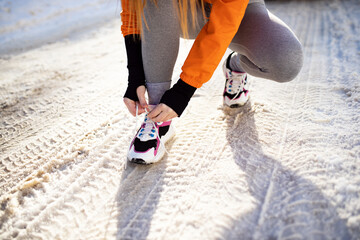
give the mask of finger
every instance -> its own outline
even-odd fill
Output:
[[[136,114],[135,113],[133,110],[133,109],[128,108],[129,111],[131,115],[135,117]]]
[[[164,121],[167,121],[173,118],[178,117],[178,114],[170,107],[165,104],[162,103],[162,105],[161,103],[162,107],[166,110],[164,110],[167,114],[166,120]]]
[[[145,86],[139,86],[136,91],[137,93],[137,95],[139,99],[140,104],[143,108],[147,108],[148,106],[147,102],[146,101],[145,94],[146,90]]]
[[[146,109],[141,106],[139,102],[136,102],[136,105],[134,107],[134,111],[133,109],[134,115],[135,117],[137,113],[137,115],[141,115],[141,114],[146,112]],[[136,108],[137,106],[137,110]]]
[[[165,110],[164,110],[159,114],[152,119],[155,122],[165,122],[170,120],[178,116],[171,108],[165,108]]]
[[[136,108],[138,108],[137,110],[137,114],[139,115],[145,112],[145,108],[144,108],[141,106],[140,106],[139,102],[136,102],[128,98],[124,98],[123,100],[130,113],[134,116],[136,116]]]
[[[161,112],[161,113],[157,115],[157,116],[152,119],[152,121],[157,122],[164,122],[167,117],[168,114],[165,112]]]
[[[139,115],[146,112],[145,108],[142,107],[139,102],[137,102],[138,104],[138,115]]]
[[[152,110],[149,112],[148,117],[153,120],[153,118],[154,118],[159,115],[162,111],[162,109],[160,105],[157,106]]]
[[[178,116],[177,115],[176,113],[174,114],[175,113],[170,113],[165,116],[167,117],[165,117],[160,121],[164,122],[168,121]]]

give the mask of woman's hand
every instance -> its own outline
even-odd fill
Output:
[[[148,105],[145,98],[145,94],[146,90],[145,86],[141,85],[143,86],[139,86],[136,90],[137,95],[139,99],[139,102],[134,101],[126,97],[123,98],[123,100],[130,113],[134,116],[136,116],[136,103],[138,106],[138,115],[139,115],[145,112],[145,109],[148,109]]]
[[[163,122],[168,121],[178,116],[176,112],[172,109],[166,105],[162,103],[161,103],[155,107],[148,115],[148,116],[152,121],[157,122]]]

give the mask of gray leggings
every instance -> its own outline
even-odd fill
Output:
[[[238,30],[229,47],[229,48],[237,53],[232,55],[230,63],[231,70],[244,71],[251,75],[272,80],[279,82],[286,82],[291,80],[296,77],[302,67],[303,59],[303,53],[301,44],[295,35],[287,25],[274,15],[267,10],[263,2],[257,2],[248,4],[244,17]],[[164,92],[170,88],[173,70],[179,49],[179,40],[182,34],[177,14],[173,3],[178,1],[164,0],[158,0],[158,7],[148,0],[144,11],[144,13],[149,29],[143,24],[144,33],[142,43],[142,53],[149,100],[149,104],[158,104]],[[192,28],[191,21],[189,24],[189,38],[196,38],[202,27],[206,23],[199,9],[199,19],[196,28]],[[207,13],[212,10],[209,6]]]

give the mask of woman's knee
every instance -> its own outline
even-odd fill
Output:
[[[256,77],[264,78],[278,82],[288,82],[294,79],[299,73],[302,67],[303,63],[303,52],[302,47],[299,41],[295,37],[293,43],[286,42],[286,43],[277,42],[277,46],[269,46],[265,48],[260,48],[249,53],[245,51],[239,54],[239,63],[241,66],[241,68],[250,74]]]
[[[276,55],[272,61],[270,66],[269,73],[271,72],[272,78],[274,81],[281,82],[288,82],[294,79],[299,73],[303,65],[303,51],[302,47],[300,43],[296,38],[290,43],[286,43],[283,47],[279,48],[280,50]]]

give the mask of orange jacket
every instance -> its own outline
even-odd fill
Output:
[[[223,56],[227,48],[232,40],[238,29],[245,13],[249,0],[205,0],[208,2],[212,3],[211,13],[208,21],[197,36],[188,56],[183,65],[180,77],[183,81],[192,86],[198,88],[210,79]],[[122,11],[121,15],[122,23],[121,29],[124,36],[131,34],[138,34],[141,32],[136,27],[136,23],[129,25],[129,18],[130,14],[128,4],[128,0],[122,0]]]

